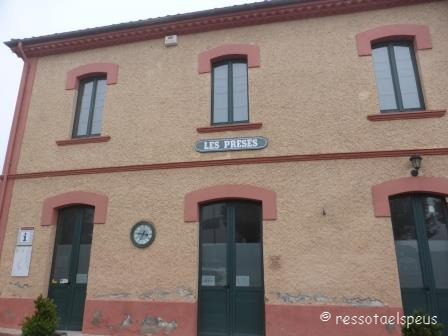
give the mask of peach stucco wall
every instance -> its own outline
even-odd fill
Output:
[[[416,52],[427,109],[446,109],[448,105],[447,51],[448,11],[447,1],[429,4],[256,26],[180,36],[178,47],[165,48],[161,39],[42,58],[38,60],[37,72],[18,169],[18,173],[167,162],[318,153],[448,147],[448,118],[371,122],[365,117],[379,112],[371,57],[358,57],[355,34],[378,26],[400,22],[428,25],[434,48]],[[371,187],[388,180],[409,176],[410,164],[406,157],[224,166],[141,171],[15,180],[3,249],[0,256],[0,298],[33,298],[48,289],[55,232],[55,226],[41,226],[42,206],[46,198],[72,191],[86,191],[104,195],[109,199],[105,225],[95,225],[94,229],[87,297],[91,301],[110,300],[196,303],[197,298],[198,270],[198,222],[184,222],[184,196],[192,191],[222,184],[246,184],[271,190],[277,194],[277,217],[263,223],[265,294],[267,305],[330,304],[336,306],[368,306],[401,307],[401,299],[390,218],[374,217]],[[198,55],[205,50],[225,43],[253,43],[260,47],[260,68],[249,68],[250,120],[264,123],[260,130],[198,134],[196,128],[210,124],[210,74],[198,74]],[[120,65],[117,83],[107,87],[102,133],[112,137],[109,142],[57,147],[56,141],[70,138],[77,90],[65,90],[67,71],[89,63],[114,63]],[[269,146],[261,151],[202,154],[195,152],[193,146],[198,139],[259,134],[269,139]],[[23,226],[35,228],[30,274],[26,279],[10,277],[17,230]],[[148,249],[136,249],[129,240],[129,233],[133,224],[144,218],[155,223],[157,238]],[[421,173],[426,176],[448,177],[448,157],[426,156]]]
[[[111,299],[171,301],[195,301],[197,297],[198,226],[196,222],[183,222],[183,196],[190,191],[208,186],[229,183],[249,184],[274,190],[277,194],[278,208],[277,221],[264,221],[264,258],[266,299],[268,303],[382,304],[388,306],[400,306],[401,302],[390,218],[375,218],[372,207],[371,186],[384,181],[409,175],[410,165],[406,158],[384,159],[341,160],[330,162],[290,163],[166,170],[35,179],[16,181],[0,268],[0,292],[3,297],[33,297],[41,292],[46,293],[49,281],[55,226],[41,226],[40,222],[43,200],[50,196],[72,190],[94,191],[109,196],[108,219],[104,225],[95,225],[94,230],[88,289],[88,299]],[[17,229],[22,226],[33,226],[36,230],[29,278],[10,278]],[[154,222],[158,236],[151,247],[141,250],[132,246],[128,235],[133,224],[143,218]],[[424,163],[423,174],[427,176],[448,176],[448,159],[443,157],[428,157]],[[321,215],[324,208],[327,216]]]
[[[417,51],[417,55],[427,109],[446,109],[448,105],[446,91],[448,76],[441,75],[448,67],[448,39],[446,39],[448,7],[447,1],[429,4],[278,23],[179,36],[179,46],[166,48],[161,39],[67,54],[50,56],[39,59],[33,94],[18,172],[39,171],[163,162],[214,159],[236,157],[395,149],[448,146],[447,138],[439,135],[448,127],[448,118],[374,123],[366,119],[367,115],[376,114],[379,110],[371,57],[358,57],[355,34],[383,25],[402,23],[428,25],[434,49]],[[210,74],[198,74],[198,54],[225,43],[253,43],[260,47],[261,67],[249,69],[250,120],[254,122],[263,122],[263,129],[245,132],[198,134],[196,128],[210,125]],[[108,143],[59,147],[54,141],[70,138],[77,90],[65,91],[66,73],[80,65],[99,62],[119,64],[118,84],[108,86],[103,121],[103,134],[112,136]],[[218,136],[261,135],[269,138],[269,146],[261,151],[230,153],[200,154],[191,149],[197,139],[213,138]]]

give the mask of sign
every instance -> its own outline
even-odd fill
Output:
[[[238,276],[237,274],[236,279],[236,286],[242,287],[246,287],[250,286],[250,276]]]
[[[202,275],[202,286],[215,286],[215,276],[213,275]]]
[[[32,245],[33,237],[34,233],[34,229],[22,228],[19,231],[19,233],[17,239],[17,245],[20,246],[27,246]]]
[[[30,246],[16,246],[15,252],[14,254],[13,265],[12,269],[11,276],[28,276],[31,258],[32,247]]]
[[[195,147],[196,151],[203,153],[212,152],[236,151],[251,150],[256,150],[265,148],[268,144],[267,138],[260,136],[255,136],[253,137],[243,137],[229,138],[213,139],[201,140],[197,141]]]
[[[32,244],[34,233],[34,229],[30,228],[21,228],[18,232],[12,267],[11,276],[28,276],[29,272],[32,250]]]

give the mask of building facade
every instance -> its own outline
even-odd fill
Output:
[[[62,328],[94,335],[401,335],[397,323],[344,323],[337,317],[395,316],[421,308],[448,324],[448,250],[447,211],[448,179],[447,96],[448,78],[448,10],[447,1],[341,0],[264,2],[9,42],[6,44],[25,62],[3,175],[0,199],[0,327],[18,329],[24,317],[33,312],[33,301],[40,293],[55,299]]]

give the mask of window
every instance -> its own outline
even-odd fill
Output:
[[[247,62],[240,60],[232,60],[230,61],[220,62],[213,65],[212,86],[212,124],[225,124],[249,122],[248,105],[248,93]]]
[[[417,67],[412,43],[408,42],[391,42],[374,45],[372,52],[377,89],[381,112],[396,112],[418,110],[424,109],[424,105]]]
[[[93,77],[80,81],[80,83],[73,132],[73,138],[99,135],[101,134],[102,118],[106,88],[106,77]]]

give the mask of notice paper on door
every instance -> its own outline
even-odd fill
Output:
[[[76,276],[76,283],[81,284],[85,284],[87,283],[88,275],[89,274],[84,274],[78,273]]]
[[[202,275],[202,286],[215,286],[215,276],[213,275]]]
[[[236,276],[236,286],[242,287],[246,287],[250,286],[250,276]]]

